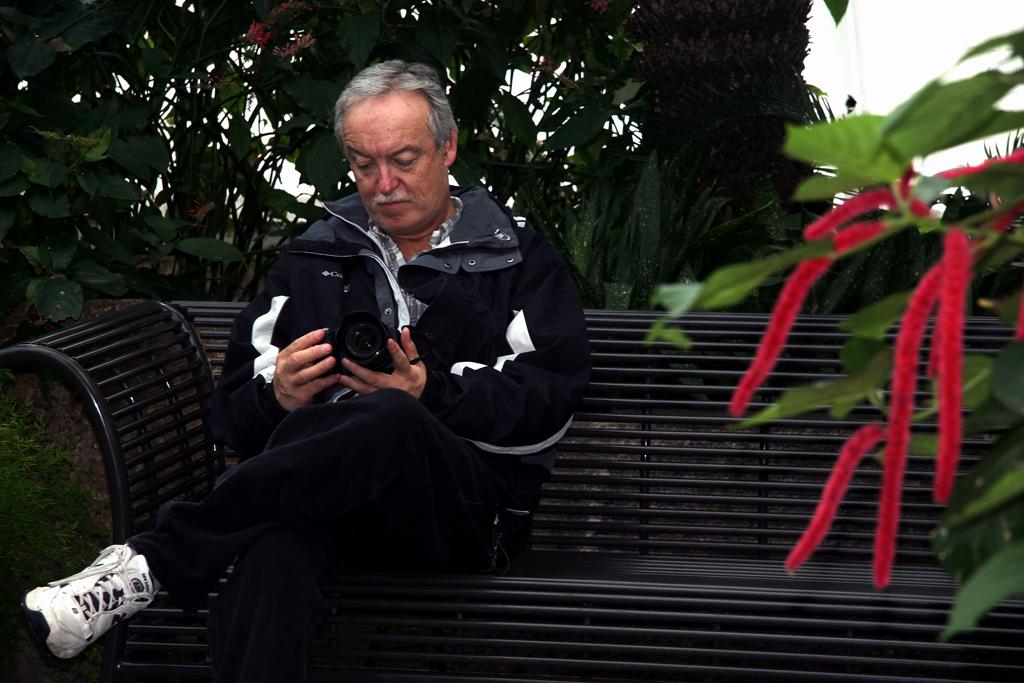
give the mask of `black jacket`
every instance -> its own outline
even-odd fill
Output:
[[[481,188],[452,188],[463,201],[463,212],[448,241],[401,267],[397,284],[385,267],[379,248],[366,232],[368,217],[357,194],[326,205],[331,215],[316,223],[285,249],[268,274],[266,287],[235,321],[222,376],[214,395],[210,422],[217,437],[246,456],[260,452],[284,413],[265,386],[272,379],[277,351],[313,329],[337,326],[346,313],[358,310],[374,312],[393,332],[408,322],[404,302],[394,289],[400,287],[428,304],[412,335],[429,373],[421,402],[454,432],[485,451],[504,453],[551,468],[554,458],[553,444],[563,435],[590,376],[590,352],[580,301],[565,267],[553,249],[537,234],[520,225]],[[316,397],[318,401],[334,400],[342,389],[340,385]]]

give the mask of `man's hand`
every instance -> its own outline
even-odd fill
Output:
[[[281,407],[290,412],[295,409],[310,404],[317,393],[338,383],[339,375],[335,373],[327,374],[336,362],[331,354],[331,344],[321,344],[325,334],[324,329],[317,329],[295,340],[278,354],[273,382],[273,389],[277,400]]]
[[[426,385],[427,370],[423,364],[418,362],[418,352],[412,340],[409,328],[404,328],[401,333],[401,346],[393,339],[388,340],[387,347],[392,359],[394,369],[392,373],[381,373],[370,370],[346,358],[341,361],[351,376],[342,375],[338,382],[360,394],[367,394],[382,388],[396,388],[407,392],[417,399],[421,396]]]

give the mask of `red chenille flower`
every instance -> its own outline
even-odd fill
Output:
[[[800,263],[787,280],[773,309],[770,320],[753,361],[735,389],[729,408],[731,414],[736,418],[744,413],[752,395],[770,373],[774,366],[797,316],[810,289],[818,278],[826,271],[833,259],[827,257],[818,257]]]
[[[847,440],[840,452],[835,465],[824,488],[816,510],[803,535],[788,555],[785,565],[787,571],[793,572],[806,561],[826,536],[846,491],[855,469],[865,455],[872,450],[885,436],[885,430],[878,424],[869,424],[861,427]]]
[[[847,222],[864,213],[878,208],[891,206],[895,201],[893,194],[889,188],[881,188],[863,192],[845,202],[824,215],[806,227],[803,233],[805,240],[811,241],[823,238],[828,236]]]
[[[971,250],[967,235],[957,228],[953,228],[945,235],[942,265],[942,276],[938,318],[934,336],[938,351],[937,366],[939,377],[939,442],[936,463],[934,498],[936,502],[945,503],[948,499],[952,488],[960,453],[962,434],[962,365],[964,318],[964,303],[971,276]]]
[[[896,342],[895,359],[890,396],[890,413],[886,448],[883,455],[883,473],[876,533],[874,564],[874,581],[877,588],[885,587],[889,582],[895,551],[896,532],[898,527],[905,463],[910,436],[910,426],[914,403],[914,393],[917,385],[919,352],[927,321],[938,297],[942,271],[941,263],[928,271],[915,289],[903,318]]]

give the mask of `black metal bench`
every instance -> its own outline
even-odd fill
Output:
[[[687,353],[666,344],[641,343],[654,314],[587,311],[594,361],[593,383],[560,449],[561,457],[536,519],[531,548],[506,576],[340,575],[331,590],[331,612],[313,655],[317,679],[388,681],[461,680],[529,681],[740,680],[1024,681],[1024,601],[1010,601],[987,617],[978,629],[949,643],[936,642],[956,587],[932,559],[928,538],[939,510],[930,501],[931,459],[910,458],[896,569],[888,591],[872,590],[870,565],[879,469],[874,461],[861,466],[826,545],[796,576],[786,575],[781,562],[807,521],[840,443],[856,426],[874,417],[866,407],[839,421],[822,414],[746,430],[732,430],[724,409],[732,387],[750,359],[765,321],[762,315],[710,314],[686,316],[682,326],[698,345]],[[144,527],[162,501],[204,495],[229,456],[213,442],[204,422],[208,398],[238,304],[189,302],[173,306],[149,303],[0,351],[0,367],[36,363],[58,368],[84,397],[106,457],[116,542]],[[208,678],[204,612],[185,612],[161,601],[107,638],[103,678]],[[769,385],[758,395],[763,405],[785,387],[841,373],[836,353],[843,340],[835,317],[803,317]],[[970,320],[967,348],[994,352],[1012,331],[988,319]],[[981,442],[966,444],[967,461],[981,452]]]

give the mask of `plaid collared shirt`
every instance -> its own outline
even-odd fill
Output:
[[[382,246],[385,263],[392,274],[397,278],[399,268],[407,262],[398,246],[387,233],[383,232],[371,219],[369,225],[370,232]],[[463,205],[462,201],[459,197],[453,196],[451,198],[454,209],[454,215],[442,222],[429,238],[429,251],[448,239],[455,225],[461,217]],[[419,318],[428,306],[403,290],[402,294],[408,308],[410,319],[410,325],[415,325]]]

